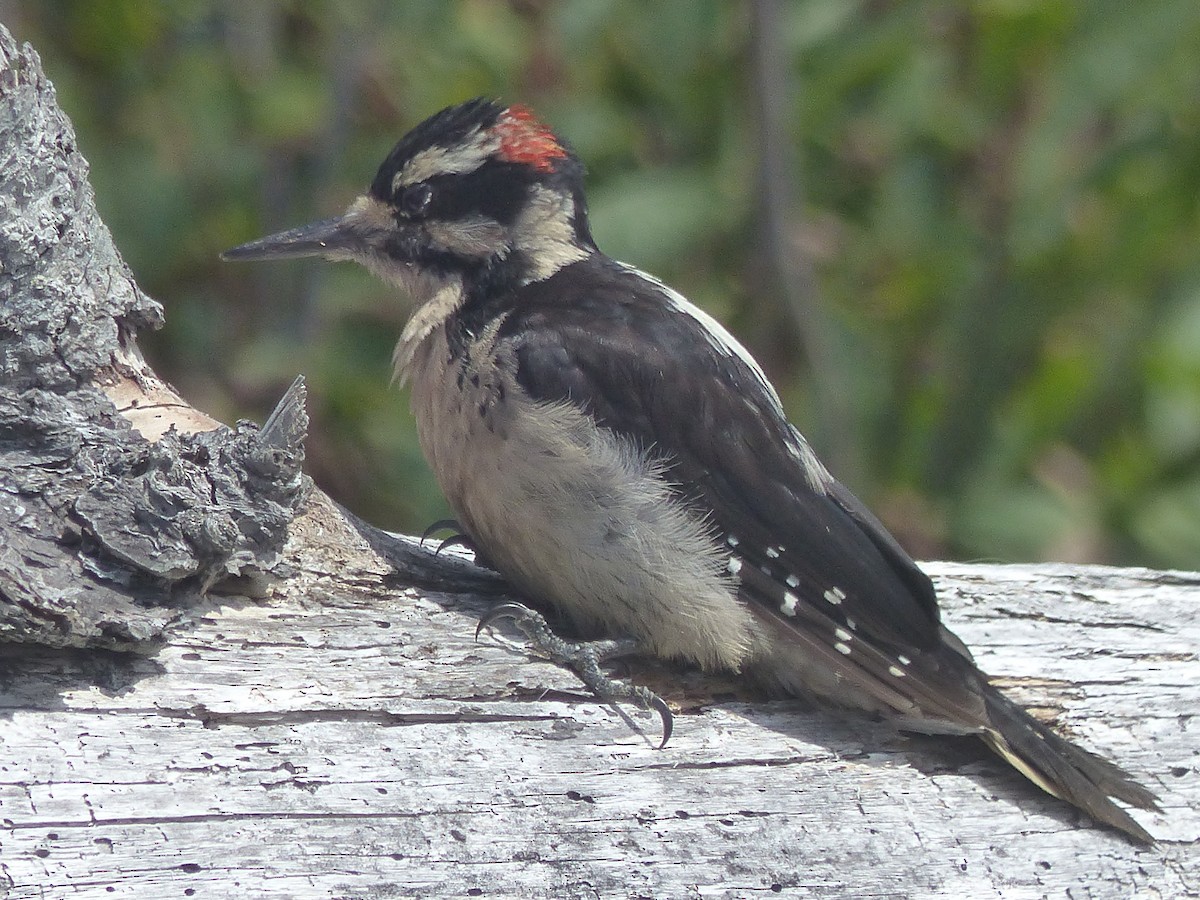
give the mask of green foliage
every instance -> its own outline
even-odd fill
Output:
[[[390,348],[407,315],[403,299],[355,268],[290,264],[232,267],[216,261],[222,247],[344,208],[405,129],[441,107],[480,93],[530,103],[571,140],[589,167],[594,229],[602,247],[669,280],[739,332],[776,378],[796,422],[838,457],[828,460],[916,552],[993,559],[1066,558],[1200,568],[1200,51],[1200,6],[1192,0],[1062,2],[1058,0],[919,0],[898,4],[813,0],[781,4],[779,84],[766,87],[752,75],[752,5],[708,0],[409,0],[398,2],[27,0],[10,26],[39,49],[91,162],[101,211],[142,284],[167,305],[168,328],[144,343],[154,365],[196,404],[221,418],[262,417],[297,372],[307,373],[314,398],[309,472],[338,498],[381,525],[415,530],[446,513],[423,466],[403,396],[389,386]],[[811,301],[826,320],[822,335],[803,331],[760,254],[756,91],[784,90],[793,199],[786,242],[815,272]]]

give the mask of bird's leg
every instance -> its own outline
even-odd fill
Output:
[[[659,749],[665,747],[673,731],[673,714],[664,700],[647,687],[623,683],[606,675],[601,667],[605,661],[639,652],[640,646],[633,639],[612,639],[583,642],[568,641],[553,632],[542,614],[519,603],[507,602],[496,605],[482,617],[476,631],[477,638],[484,628],[501,618],[511,619],[538,651],[555,663],[573,671],[598,699],[608,703],[630,702],[640,708],[657,712],[661,716],[663,734]]]

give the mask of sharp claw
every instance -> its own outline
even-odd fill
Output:
[[[495,605],[485,613],[480,619],[474,636],[477,641],[483,629],[488,627],[496,621],[503,618],[511,618],[515,619],[529,614],[532,611],[518,603],[507,602]]]
[[[460,527],[456,520],[447,518],[438,520],[434,522],[425,529],[421,535],[420,544],[423,547],[427,539],[435,532],[446,529],[453,529],[457,531]]]
[[[658,748],[660,750],[665,748],[673,732],[673,714],[666,702],[660,697],[654,694],[650,705],[659,713],[662,719],[663,733],[662,740]]]
[[[462,546],[469,550],[474,549],[469,538],[461,533],[447,538],[441,541],[434,552],[436,558],[446,547],[455,545]]]

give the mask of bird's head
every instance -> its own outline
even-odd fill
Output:
[[[582,166],[569,147],[526,108],[477,99],[442,110],[413,129],[399,141],[381,165],[367,192],[355,200],[343,215],[274,234],[224,252],[227,260],[255,260],[320,256],[328,259],[357,261],[380,276],[405,287],[419,304],[451,282],[468,288],[477,281],[516,284],[543,279],[594,250],[582,188]]]

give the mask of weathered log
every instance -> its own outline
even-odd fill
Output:
[[[1197,574],[1095,567],[932,565],[948,620],[987,668],[1074,738],[1120,762],[1163,798],[1163,815],[1136,815],[1161,843],[1143,850],[1036,790],[972,740],[906,736],[889,726],[747,695],[729,682],[645,663],[632,673],[664,695],[679,712],[674,739],[657,751],[655,717],[633,713],[643,733],[581,691],[571,674],[529,659],[504,632],[476,642],[476,618],[502,585],[489,573],[387,536],[350,516],[299,478],[304,422],[294,392],[268,427],[226,429],[177,398],[139,358],[135,331],[161,323],[161,308],[137,289],[95,212],[83,162],[34,52],[0,31],[0,642],[0,897],[754,896],[775,894],[858,897],[1194,896],[1200,894],[1200,623]]]

